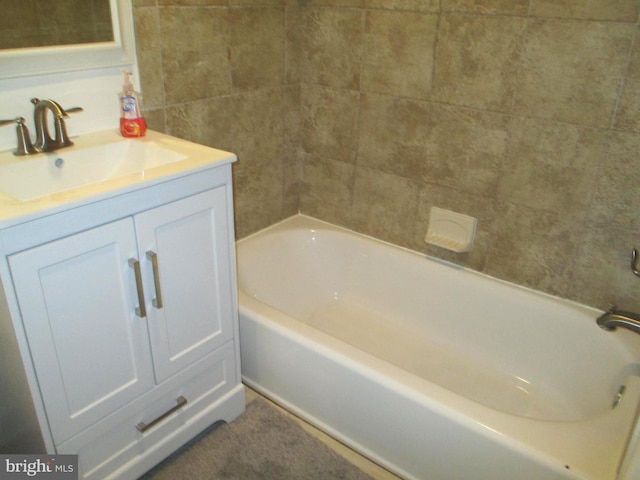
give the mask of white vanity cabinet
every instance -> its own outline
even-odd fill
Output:
[[[56,453],[79,453],[81,478],[136,478],[209,425],[220,420],[230,421],[244,411],[244,391],[240,382],[230,168],[228,164],[27,222],[5,231],[5,256],[39,391],[40,418]]]

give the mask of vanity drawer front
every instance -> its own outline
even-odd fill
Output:
[[[116,470],[138,461],[155,448],[166,451],[160,458],[169,454],[193,435],[174,445],[184,434],[185,430],[201,430],[219,419],[212,413],[216,403],[239,384],[236,372],[234,345],[230,343],[198,362],[182,374],[175,377],[121,411],[106,418],[90,429],[57,447],[58,453],[79,453],[80,479],[105,479]],[[162,390],[161,395],[156,394],[158,390]],[[160,418],[157,423],[152,424],[154,420]],[[146,429],[141,424],[149,425]]]

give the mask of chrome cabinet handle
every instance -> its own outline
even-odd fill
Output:
[[[143,433],[158,424],[184,406],[188,403],[187,399],[183,396],[181,396],[176,399],[177,404],[173,407],[149,423],[141,422],[136,425],[136,427],[139,431]]]
[[[163,308],[162,294],[161,289],[157,256],[155,252],[151,251],[147,251],[146,254],[147,258],[151,261],[152,265],[156,297],[152,301],[153,306],[159,309]]]
[[[130,267],[134,270],[135,276],[138,299],[139,306],[135,308],[135,312],[137,316],[142,317],[146,317],[146,310],[142,280],[140,265],[139,261],[134,258],[130,258],[128,262]]]

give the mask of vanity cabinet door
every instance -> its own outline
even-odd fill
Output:
[[[9,263],[22,318],[54,441],[59,444],[153,387],[153,372],[149,350],[146,320],[135,315],[138,304],[134,272],[129,263],[129,258],[138,258],[134,227],[131,217],[45,244],[10,256]]]
[[[147,300],[147,313],[156,381],[160,383],[212,352],[233,338],[234,302],[231,274],[233,257],[229,238],[228,221],[227,188],[223,186],[136,215],[135,222],[145,281]]]

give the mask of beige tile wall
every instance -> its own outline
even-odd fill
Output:
[[[145,114],[150,127],[201,143],[232,151],[240,157],[234,168],[237,235],[241,237],[298,211],[297,184],[299,175],[296,161],[288,161],[289,168],[285,169],[284,159],[294,158],[296,135],[285,137],[285,127],[298,93],[285,83],[286,39],[286,10],[281,1],[235,0],[231,4],[226,0],[134,0],[136,35],[144,99]]]
[[[602,308],[610,303],[640,311],[640,280],[629,271],[630,248],[640,245],[640,94],[640,40],[638,33],[639,0],[134,0],[137,36],[147,118],[152,128],[236,152],[240,159],[234,168],[238,237],[299,211],[514,282]],[[423,243],[431,205],[478,217],[478,234],[474,251],[458,255]]]

